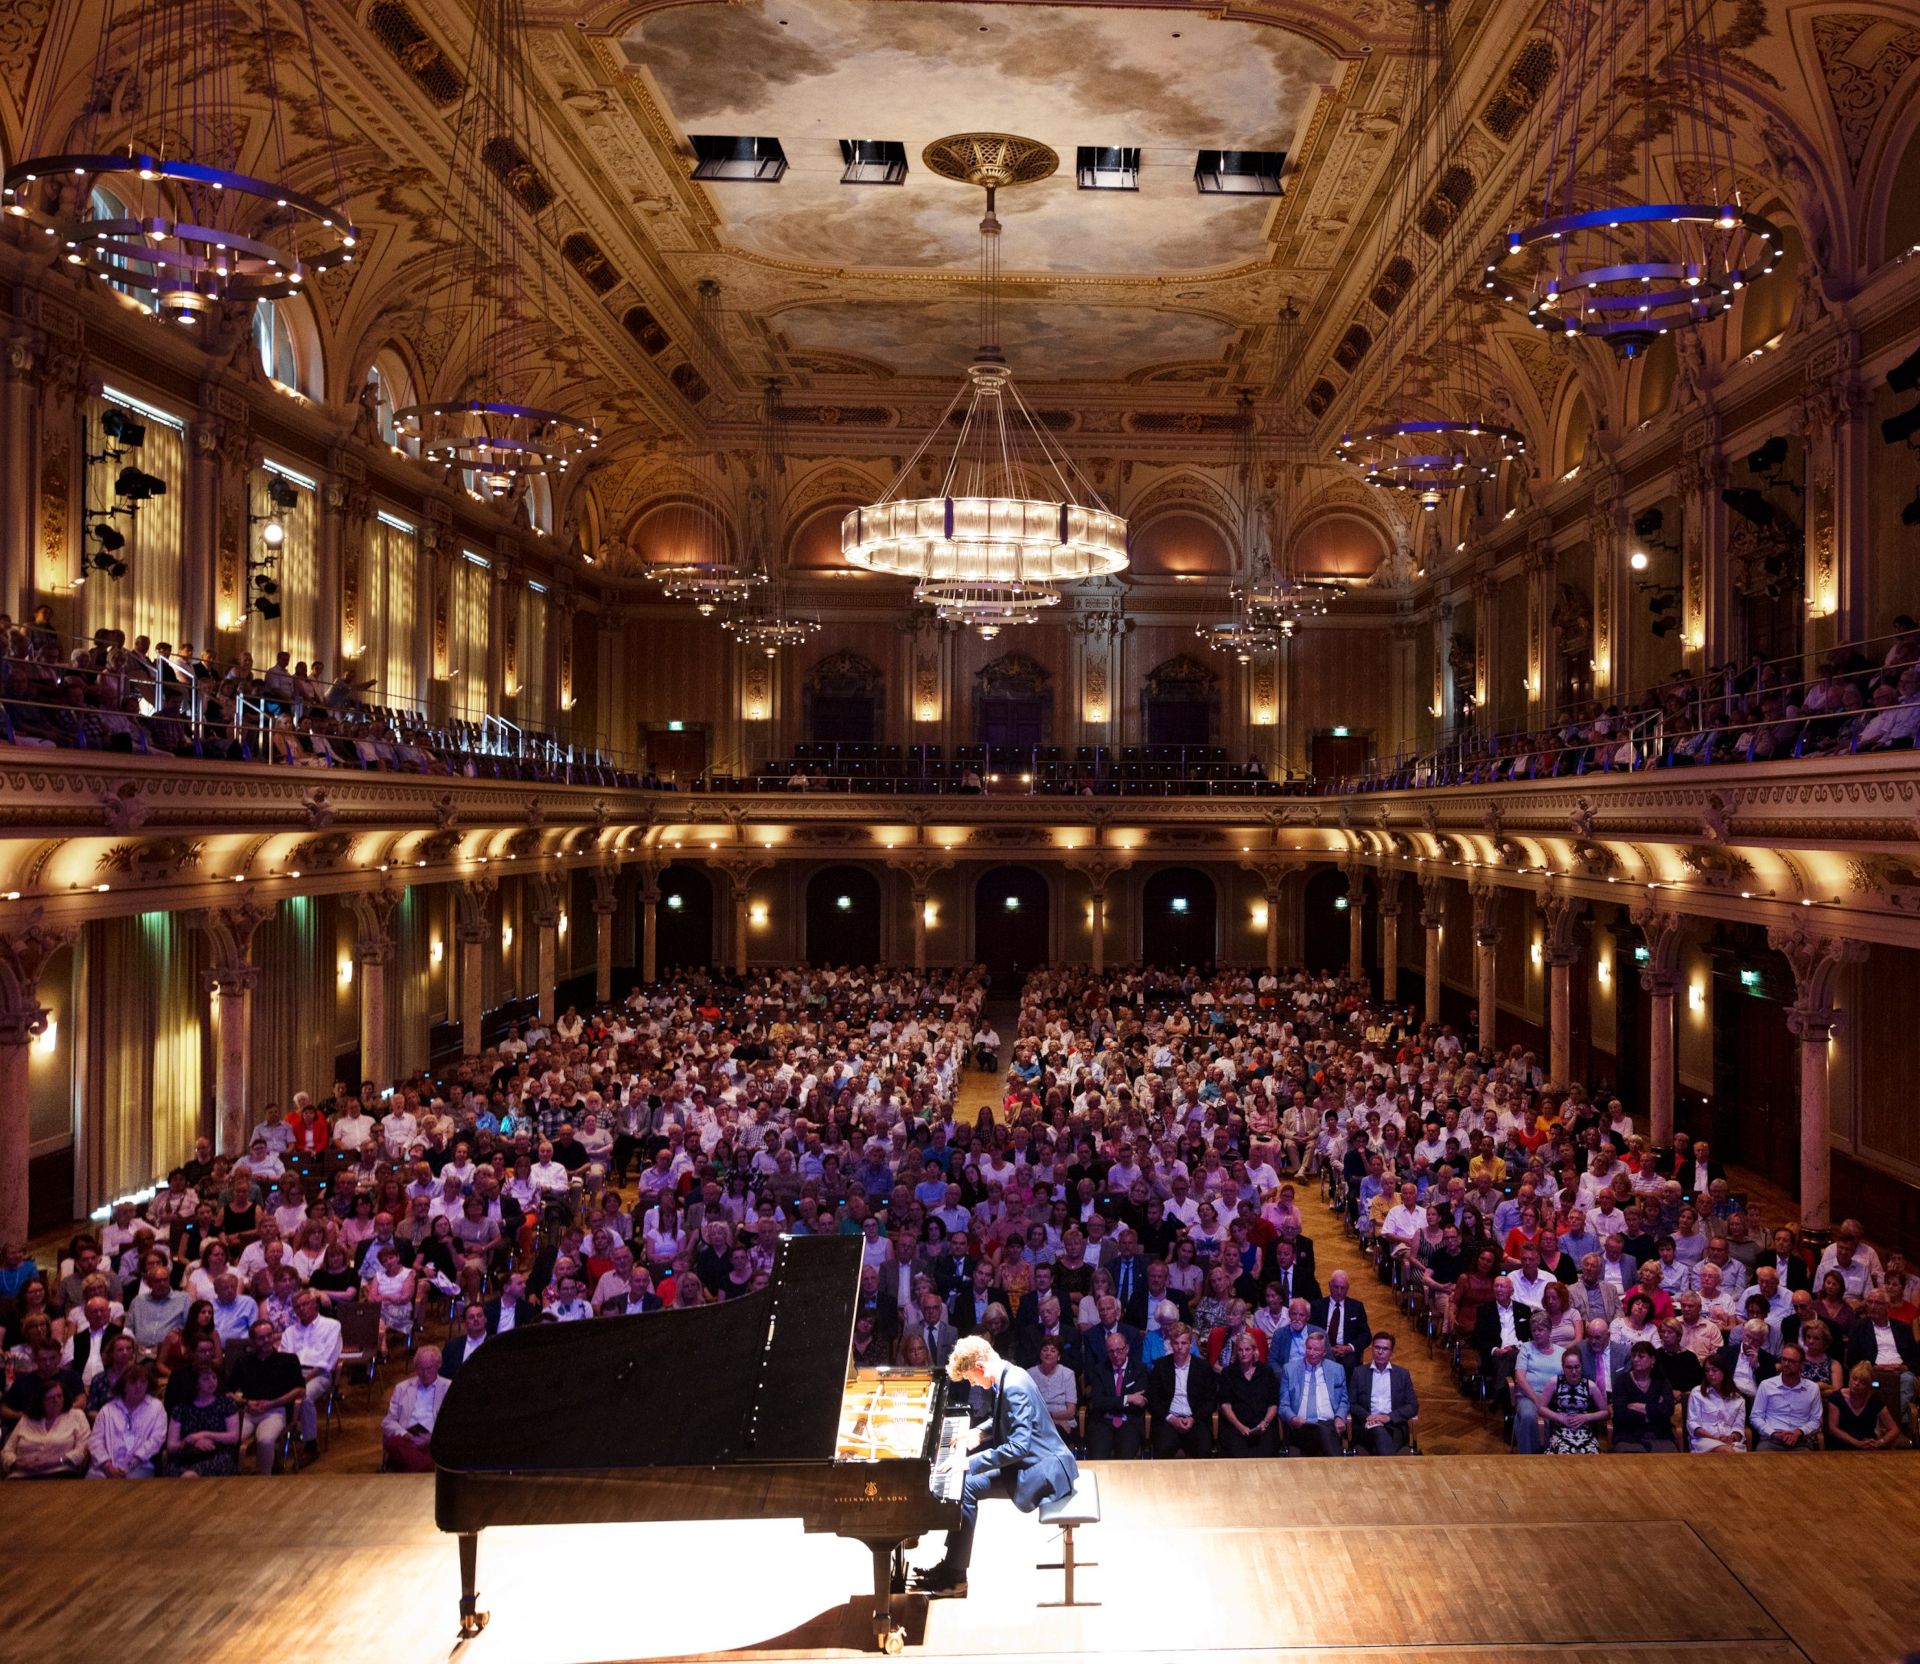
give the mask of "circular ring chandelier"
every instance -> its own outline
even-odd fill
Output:
[[[1436,510],[1445,492],[1497,476],[1502,463],[1525,456],[1526,440],[1517,430],[1481,420],[1444,418],[1378,424],[1344,435],[1335,452],[1338,460],[1360,467],[1363,482],[1376,487],[1417,492],[1423,509]]]
[[[742,575],[750,580],[742,609],[723,621],[722,628],[744,647],[762,651],[770,659],[782,649],[802,645],[822,628],[817,618],[790,611],[785,603],[782,565],[777,550],[781,522],[779,488],[786,471],[784,427],[777,379],[768,378],[764,390],[758,478],[747,492],[747,521],[753,555]]]
[[[1711,0],[1602,0],[1593,10],[1569,8],[1559,46],[1560,73],[1551,135],[1537,121],[1534,150],[1549,159],[1538,218],[1507,233],[1504,252],[1486,261],[1481,289],[1525,311],[1536,329],[1563,337],[1583,336],[1603,342],[1624,358],[1638,357],[1663,335],[1710,322],[1728,312],[1742,288],[1773,270],[1782,252],[1782,232],[1770,220],[1743,207],[1723,115],[1729,100]],[[1618,148],[1587,136],[1596,102],[1622,84],[1640,87],[1640,108],[1626,113],[1641,133],[1623,176]],[[1620,177],[1644,182],[1648,200],[1627,200]],[[1675,195],[1661,199],[1660,184],[1672,183]]]
[[[746,602],[766,580],[762,574],[744,571],[732,565],[701,561],[654,564],[647,569],[647,577],[657,584],[666,599],[691,601],[701,616],[710,617],[717,609]]]
[[[1233,657],[1242,663],[1249,663],[1258,655],[1276,651],[1284,637],[1292,635],[1290,623],[1284,630],[1277,624],[1258,622],[1243,612],[1230,619],[1195,627],[1195,634],[1210,650]]]
[[[919,580],[923,586],[1016,587],[1019,601],[1031,601],[1031,587],[1112,575],[1128,566],[1127,521],[1112,512],[1024,403],[999,345],[1000,224],[995,211],[996,190],[1049,177],[1058,168],[1058,155],[1040,142],[998,132],[951,135],[926,146],[922,160],[931,172],[985,188],[987,209],[980,225],[981,346],[953,400],[878,502],[849,512],[842,521],[842,554],[851,567]],[[957,433],[934,494],[909,494],[909,483],[944,432],[957,425]]]
[[[472,399],[410,404],[394,412],[394,423],[402,435],[419,440],[421,459],[453,468],[470,469],[495,493],[510,490],[518,480],[534,474],[563,473],[597,449],[602,434],[595,423],[558,412],[497,400]]]
[[[930,606],[942,623],[975,629],[984,639],[992,640],[1003,628],[1036,623],[1044,611],[1059,604],[1062,598],[1058,591],[1044,586],[1021,582],[977,584],[948,580],[922,582],[913,593],[915,601]]]

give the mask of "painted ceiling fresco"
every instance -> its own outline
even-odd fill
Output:
[[[706,186],[728,242],[750,253],[841,268],[965,270],[976,265],[982,193],[926,172],[921,148],[947,133],[982,129],[1017,133],[1052,145],[1063,163],[1055,177],[1002,196],[1003,264],[1007,272],[1131,274],[1191,272],[1227,266],[1259,255],[1272,200],[1199,195],[1192,178],[1198,148],[1289,149],[1317,88],[1333,78],[1333,60],[1316,44],[1282,29],[1205,18],[1190,12],[949,4],[934,0],[750,0],[742,5],[684,5],[650,13],[621,40],[628,63],[648,74],[682,133],[772,136],[781,139],[791,167],[779,184],[728,182]],[[1143,151],[1139,191],[1079,191],[1073,162],[1078,145],[1132,145]],[[901,186],[843,186],[840,139],[900,140],[910,162]]]

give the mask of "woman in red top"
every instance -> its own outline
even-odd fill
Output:
[[[329,1143],[329,1125],[324,1112],[302,1092],[294,1096],[292,1112],[284,1120],[292,1135],[291,1150],[311,1154],[325,1150]]]

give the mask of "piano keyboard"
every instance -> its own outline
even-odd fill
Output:
[[[970,1418],[966,1413],[947,1415],[940,1430],[938,1446],[932,1469],[930,1490],[945,1501],[961,1501],[969,1451]]]

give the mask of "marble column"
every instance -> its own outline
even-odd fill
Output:
[[[730,855],[723,854],[710,860],[708,864],[726,875],[730,886],[733,918],[730,956],[736,973],[744,975],[748,967],[749,949],[751,881],[756,874],[772,866],[770,857],[744,850]]]
[[[658,885],[659,867],[651,865],[641,867],[641,882],[637,892],[640,912],[641,962],[641,981],[650,987],[657,979],[657,911],[662,893]]]
[[[606,1004],[612,1000],[612,979],[614,924],[618,906],[617,895],[618,868],[602,867],[593,872],[594,894],[592,908],[595,920],[595,998],[597,1003]]]
[[[39,1005],[37,996],[43,970],[56,952],[74,942],[77,932],[73,928],[43,925],[36,910],[27,924],[0,934],[0,1244],[25,1245],[28,1238],[31,1047],[45,1028],[49,1013]]]
[[[889,863],[907,881],[910,904],[914,970],[923,974],[927,967],[927,933],[926,908],[931,898],[935,874],[952,863],[948,858],[916,853]]]
[[[1398,953],[1398,933],[1401,911],[1397,875],[1388,874],[1389,883],[1384,885],[1380,907],[1382,939],[1382,1003],[1390,1005],[1397,999]]]
[[[1802,1225],[1821,1229],[1830,1224],[1831,1087],[1829,1073],[1829,1044],[1839,1017],[1834,997],[1841,967],[1866,960],[1869,944],[1855,939],[1822,937],[1797,926],[1769,931],[1769,943],[1787,959],[1794,975],[1797,997],[1788,1014],[1789,1029],[1800,1044],[1800,1204]]]
[[[568,887],[565,874],[535,874],[529,881],[532,921],[536,930],[537,985],[538,1007],[541,1017],[550,1023],[557,1017],[557,977],[559,928]]]
[[[481,1040],[484,1015],[484,972],[485,954],[492,937],[490,926],[485,923],[462,922],[455,928],[455,938],[461,950],[460,990],[461,994],[462,1054],[469,1057],[478,1055],[482,1048]]]
[[[1441,1021],[1441,937],[1445,922],[1444,879],[1432,877],[1421,880],[1423,902],[1420,918],[1425,932],[1424,953],[1424,1023],[1432,1027]]]
[[[1631,916],[1646,940],[1649,955],[1640,972],[1641,988],[1649,994],[1648,1095],[1649,1137],[1654,1146],[1670,1145],[1674,1131],[1675,1066],[1674,1061],[1674,996],[1681,984],[1679,961],[1684,921],[1647,903],[1632,910]]]
[[[236,1155],[246,1150],[250,1121],[250,1076],[252,995],[258,985],[259,973],[253,966],[225,966],[210,972],[208,978],[215,1000],[216,1040],[214,1106],[219,1151]]]
[[[358,983],[360,1051],[360,1079],[384,1088],[392,1084],[392,1064],[388,1044],[387,971],[397,951],[388,928],[401,896],[395,890],[352,891],[345,898],[358,926],[354,950]]]
[[[1365,872],[1355,865],[1348,869],[1348,905],[1349,949],[1348,979],[1355,982],[1364,981],[1366,976],[1364,956],[1365,906]]]
[[[1498,915],[1498,891],[1488,888],[1474,895],[1474,932],[1476,951],[1476,1001],[1479,1017],[1478,1048],[1482,1059],[1492,1059],[1497,1043],[1497,952],[1501,937]]]
[[[1575,932],[1585,914],[1584,904],[1570,896],[1551,894],[1542,899],[1540,910],[1545,927],[1544,959],[1549,971],[1549,1082],[1564,1087],[1571,1083],[1572,1068],[1571,1055],[1572,970],[1581,960]]]

